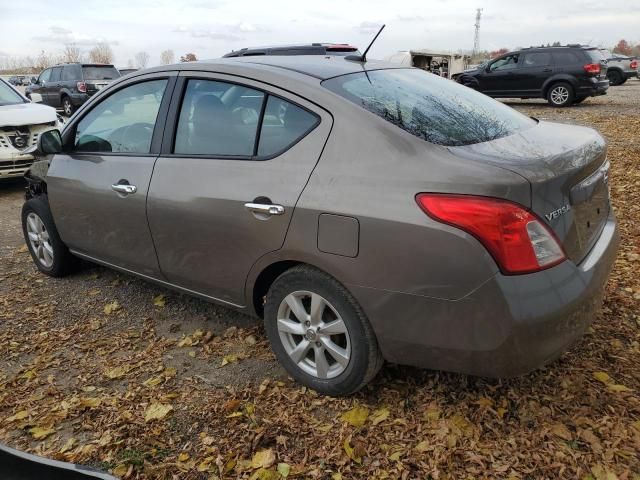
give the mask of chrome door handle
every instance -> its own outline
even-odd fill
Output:
[[[282,205],[266,204],[253,203],[245,203],[244,207],[253,213],[263,214],[270,215],[281,215],[285,213],[285,209]]]
[[[122,184],[113,184],[111,187],[113,191],[125,195],[132,194],[136,193],[137,189],[138,188],[134,185]]]

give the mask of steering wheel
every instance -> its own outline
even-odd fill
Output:
[[[153,133],[153,125],[149,123],[139,122],[121,128],[116,130],[112,136],[112,144],[117,145],[118,149],[113,151],[128,152],[141,152],[149,147]]]

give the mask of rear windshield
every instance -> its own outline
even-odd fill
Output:
[[[84,80],[110,80],[115,79],[121,76],[119,72],[115,67],[111,66],[83,66],[82,68]]]
[[[513,109],[480,93],[451,81],[418,69],[391,69],[349,74],[324,81],[323,86],[414,135],[431,143],[448,146],[458,146],[485,142],[510,135],[518,131],[535,125],[536,122]]]
[[[599,50],[595,49],[589,49],[584,52],[588,55],[592,62],[597,63],[601,63],[601,61],[606,59],[605,55]]]

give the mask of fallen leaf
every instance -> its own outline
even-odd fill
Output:
[[[430,405],[427,409],[424,414],[424,418],[425,420],[434,421],[439,419],[441,415],[441,411],[438,407],[434,405]]]
[[[371,416],[371,421],[373,425],[377,425],[382,422],[388,418],[390,413],[388,409],[386,408],[383,408],[375,410]]]
[[[591,467],[591,472],[596,480],[618,480],[617,475],[604,466],[599,464],[597,464]]]
[[[101,400],[98,398],[86,398],[86,397],[80,399],[80,404],[82,407],[89,408],[95,408],[101,405]]]
[[[148,422],[154,420],[158,420],[162,419],[167,416],[167,414],[173,410],[172,406],[168,404],[156,403],[151,403],[145,411],[145,421]]]
[[[46,438],[52,434],[55,433],[55,429],[51,428],[32,427],[34,428],[29,429],[29,431],[33,437],[33,438],[37,440],[41,440]]]
[[[273,465],[276,459],[274,451],[271,449],[265,449],[259,451],[255,453],[251,461],[252,468],[268,468]]]
[[[183,452],[178,455],[178,461],[182,462],[186,462],[190,457],[188,453],[184,452]]]
[[[290,470],[290,465],[286,463],[278,463],[277,467],[277,471],[281,476],[285,478],[289,476]]]
[[[120,304],[116,301],[112,301],[114,302],[109,303],[104,306],[104,313],[108,315],[121,309],[121,308]]]
[[[128,367],[127,367],[123,365],[122,366],[116,367],[105,371],[105,375],[109,378],[111,379],[115,379],[123,377],[128,371]]]
[[[357,456],[354,447],[351,446],[351,436],[349,436],[344,440],[343,444],[343,448],[348,457],[352,460],[359,464],[361,463],[362,459],[362,458]]]
[[[597,380],[605,384],[607,384],[611,382],[611,378],[607,373],[599,371],[600,372],[593,372],[593,377]]]
[[[551,427],[550,431],[556,436],[567,441],[572,440],[572,435],[571,433],[565,425],[561,424],[556,424]]]
[[[161,294],[162,295],[155,296],[153,299],[153,304],[158,307],[164,307],[166,303],[166,299],[165,295]]]
[[[419,452],[424,452],[429,450],[429,443],[426,441],[421,441],[413,448]]]
[[[365,407],[355,407],[347,412],[346,412],[341,415],[341,420],[346,422],[355,427],[359,427],[364,425],[369,415],[369,409]]]
[[[224,356],[220,366],[222,367],[230,363],[234,363],[238,361],[238,357],[236,355],[230,354],[231,355],[226,355]]]
[[[163,376],[157,376],[159,377],[154,377],[150,378],[143,382],[143,385],[151,388],[156,386],[163,382],[164,378]]]
[[[72,437],[68,439],[60,450],[59,453],[63,454],[64,453],[71,450],[75,445],[77,441],[74,437]]]
[[[629,392],[633,391],[632,389],[621,384],[608,384],[607,387],[610,391],[617,392]]]
[[[11,422],[19,420],[23,420],[29,416],[29,414],[27,410],[22,410],[11,416],[6,419],[5,422]]]

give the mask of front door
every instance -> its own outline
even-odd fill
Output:
[[[520,87],[517,81],[517,73],[519,58],[519,54],[511,54],[496,60],[488,65],[488,69],[480,77],[480,90],[488,95],[501,97],[510,96],[519,96],[520,92]]]
[[[81,117],[64,129],[63,138],[65,153],[54,156],[47,177],[49,200],[61,238],[72,251],[136,272],[159,278],[160,274],[146,216],[146,200],[148,188],[160,144],[164,115],[159,113],[163,105],[168,106],[170,91],[176,77],[168,77],[165,72],[164,79],[157,75],[130,82],[96,103]]]
[[[332,121],[329,114],[311,103],[274,87],[226,75],[192,72],[179,79],[169,116],[176,124],[168,122],[162,156],[156,162],[148,198],[148,217],[162,272],[169,281],[182,287],[230,304],[244,305],[244,287],[249,270],[258,259],[267,253],[281,248],[297,201],[320,155],[330,131]]]
[[[31,90],[31,98],[34,102],[47,104],[47,96],[46,94],[47,84],[50,80],[52,69],[45,69],[40,75],[36,83]]]

